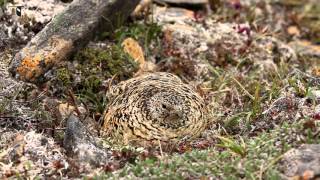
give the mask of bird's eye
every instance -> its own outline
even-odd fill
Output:
[[[162,108],[165,108],[166,110],[166,105],[162,104]]]

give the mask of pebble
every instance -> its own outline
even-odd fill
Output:
[[[281,161],[282,166],[281,164],[282,171],[287,178],[298,179],[311,179],[319,176],[320,174],[320,144],[305,144],[297,148],[293,149],[292,149],[285,153],[282,160]],[[308,176],[308,178],[304,177]]]

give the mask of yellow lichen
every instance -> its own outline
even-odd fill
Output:
[[[36,54],[34,57],[26,56],[22,61],[19,67],[17,68],[17,72],[20,76],[21,80],[28,80],[33,81],[34,79],[34,77],[38,77],[42,72],[42,71],[39,65],[41,60],[42,59],[40,54]]]
[[[60,62],[64,59],[66,55],[72,51],[72,42],[70,41],[65,40],[61,38],[52,37],[49,41],[50,42],[48,46],[44,48],[43,48],[36,53],[34,52],[36,51],[34,47],[30,48],[25,48],[22,50],[22,54],[26,54],[23,58],[20,65],[17,69],[17,73],[20,75],[20,79],[23,80],[34,82],[40,76],[46,72],[43,72]],[[32,56],[31,54],[36,54]]]

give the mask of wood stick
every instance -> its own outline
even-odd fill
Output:
[[[139,2],[139,0],[74,0],[63,12],[54,17],[50,23],[40,32],[21,50],[15,55],[10,65],[10,71],[17,79],[38,84],[47,80],[45,74],[49,70],[56,65],[65,60],[74,52],[86,45],[97,33],[107,31],[111,32],[129,16]]]

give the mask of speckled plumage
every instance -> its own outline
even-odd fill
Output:
[[[206,115],[206,108],[203,100],[189,85],[185,84],[176,76],[170,73],[158,72],[143,75],[123,82],[112,88],[108,94],[109,103],[103,118],[104,122],[102,129],[102,134],[113,137],[120,138],[125,144],[133,140],[158,140],[165,141],[182,138],[186,136],[192,137],[198,135],[205,127],[207,122]]]

